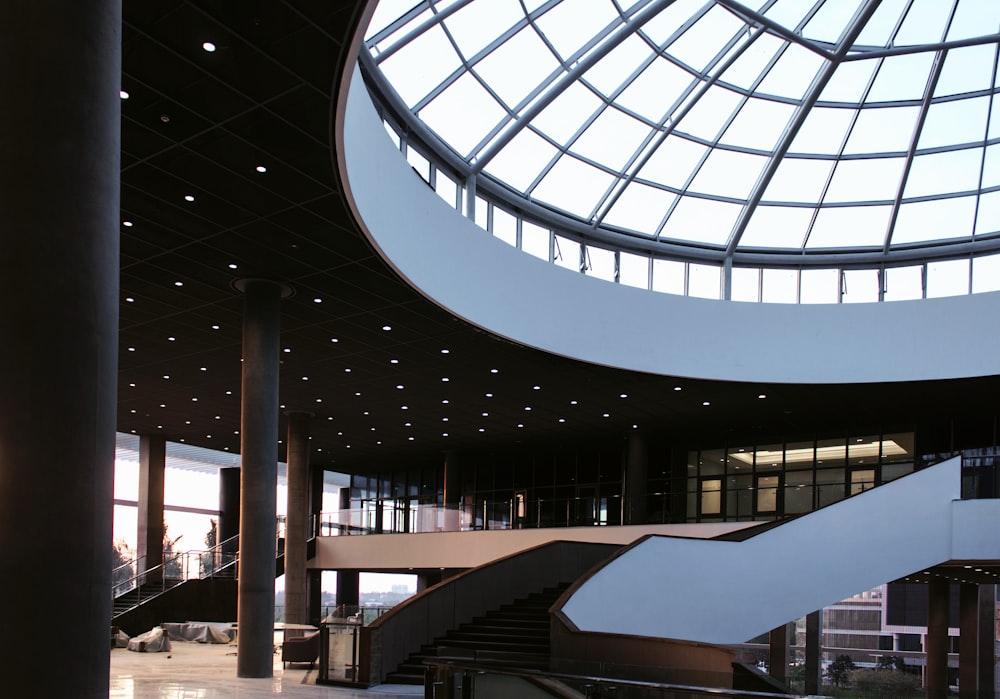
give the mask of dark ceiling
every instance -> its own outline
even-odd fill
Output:
[[[364,2],[352,1],[208,0],[145,0],[124,3],[122,102],[121,318],[118,429],[125,432],[162,434],[170,440],[231,451],[239,451],[241,298],[231,285],[239,278],[264,277],[289,285],[295,294],[282,305],[280,396],[281,407],[314,412],[312,463],[352,470],[439,456],[442,451],[622,436],[633,426],[676,435],[723,435],[759,429],[806,433],[823,424],[837,432],[865,424],[902,425],[992,404],[998,379],[840,387],[731,384],[645,375],[570,361],[493,337],[444,312],[395,276],[370,247],[347,209],[331,154],[331,106]],[[678,347],[685,343],[684,319],[639,318],[636,322],[674,323]],[[928,341],[947,336],[946,329],[929,328]]]

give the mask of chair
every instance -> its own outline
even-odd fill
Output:
[[[311,670],[319,654],[319,630],[302,636],[285,639],[282,644],[282,657],[283,667],[290,663],[309,663]]]

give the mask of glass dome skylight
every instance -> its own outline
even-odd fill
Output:
[[[953,258],[1000,250],[1000,82],[997,72],[1000,2],[993,0],[499,0],[381,0],[368,30],[362,66],[384,105],[388,103],[463,179],[555,216],[575,235],[619,236],[624,249],[655,251],[658,246],[718,261],[768,257],[778,264],[806,265],[834,254],[854,261]]]

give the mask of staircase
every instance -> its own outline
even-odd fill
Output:
[[[548,669],[550,655],[549,622],[548,610],[569,586],[569,582],[532,594],[480,616],[426,645],[403,662],[396,671],[388,674],[385,682],[397,684],[424,684],[425,658],[467,660],[523,669]]]

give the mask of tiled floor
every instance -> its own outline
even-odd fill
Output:
[[[261,699],[279,695],[291,699],[409,699],[423,696],[422,686],[384,685],[365,690],[315,685],[316,672],[303,665],[283,669],[279,654],[275,656],[274,677],[267,679],[236,678],[235,646],[174,642],[171,651],[159,653],[137,653],[122,649],[112,649],[109,699]]]

